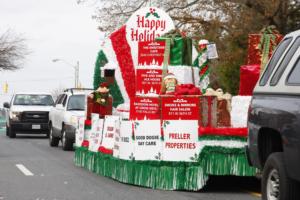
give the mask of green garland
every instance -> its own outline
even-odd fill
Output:
[[[225,175],[248,176],[254,176],[257,171],[255,168],[249,166],[245,154],[244,148],[226,148],[217,146],[213,147],[208,146],[203,148],[197,162],[178,162],[156,161],[146,161],[124,160],[118,159],[110,155],[106,155],[99,152],[91,152],[86,148],[82,147],[75,149],[75,157],[74,161],[76,166],[83,167],[99,175],[109,177],[119,181],[125,183],[158,189],[169,190],[198,190],[204,187],[209,175]]]
[[[204,147],[199,158],[199,162],[201,166],[203,166],[204,170],[207,174],[214,175],[226,175],[247,176],[253,176],[257,171],[257,169],[249,166],[247,160],[244,148],[233,148],[215,147],[207,146],[205,147]]]
[[[273,48],[271,49],[272,53],[276,46],[276,34],[278,34],[278,32],[276,29],[276,27],[271,25],[261,30],[262,38],[261,36],[260,42],[258,46],[259,51],[260,49],[261,55],[261,72],[263,71],[269,59],[271,44],[273,44],[272,46]]]
[[[206,135],[202,136],[198,136],[198,141],[212,140],[223,141],[223,140],[230,141],[237,141],[246,142],[247,140],[248,139],[244,137],[234,136],[217,136]]]
[[[100,50],[97,57],[95,65],[94,74],[94,78],[93,85],[95,90],[100,86],[98,85],[102,82],[105,82],[105,78],[101,77],[101,67],[104,67],[108,62],[108,61],[103,51],[101,50]],[[110,85],[110,94],[112,95],[113,99],[113,107],[117,107],[120,104],[124,103],[124,100],[120,90],[116,81],[116,79],[114,83],[115,84]]]

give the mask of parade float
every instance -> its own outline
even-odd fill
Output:
[[[163,11],[157,8],[147,7],[139,10],[131,16],[125,25],[111,34],[102,44],[97,61],[101,68],[94,71],[102,74],[102,78],[97,79],[94,85],[96,91],[87,98],[87,117],[78,119],[78,125],[76,134],[75,165],[89,170],[99,175],[106,176],[124,183],[164,190],[198,190],[204,187],[210,175],[254,176],[257,170],[249,166],[246,157],[244,148],[247,141],[247,114],[253,88],[259,71],[249,63],[241,68],[242,83],[240,85],[240,96],[232,96],[221,89],[214,90],[209,87],[209,59],[217,58],[217,53],[214,45],[205,40],[195,41],[176,30],[171,18]],[[257,51],[256,45],[253,51]],[[249,87],[249,76],[251,80]]]

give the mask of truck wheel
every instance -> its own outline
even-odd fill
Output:
[[[49,138],[49,145],[52,147],[57,147],[59,143],[59,138],[58,138],[54,136],[53,135],[53,129],[51,125],[49,128],[50,129]]]
[[[65,129],[63,129],[61,141],[62,143],[62,148],[64,151],[73,150],[73,142],[69,139],[66,137],[66,133]]]
[[[299,190],[299,183],[293,180],[288,177],[285,169],[283,157],[283,153],[272,153],[268,158],[265,165],[263,170],[262,183],[262,199],[265,200],[298,200],[300,199]]]
[[[8,134],[9,138],[15,138],[16,137],[16,133],[15,132],[12,128],[11,126],[8,130]]]

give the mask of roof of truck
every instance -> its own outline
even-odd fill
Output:
[[[52,97],[52,94],[48,92],[16,92],[18,93],[14,93],[14,95],[21,94],[36,95],[51,95]]]

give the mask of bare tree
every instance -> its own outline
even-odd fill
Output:
[[[51,91],[51,94],[54,100],[55,102],[56,100],[57,99],[59,95],[63,93],[65,89],[62,85],[59,85],[59,86]]]
[[[25,39],[17,35],[8,29],[7,31],[1,34],[0,37],[0,71],[5,70],[11,70],[11,71],[19,69],[23,63],[23,61],[28,52],[27,48],[25,44]]]
[[[216,21],[220,23],[219,28],[220,28],[227,32],[233,28],[231,25],[233,20],[255,22],[264,26],[267,25],[274,25],[278,28],[280,32],[285,33],[298,28],[300,24],[300,1],[298,0],[188,0],[131,0],[78,0],[77,3],[85,3],[90,2],[97,8],[94,17],[99,23],[99,28],[101,31],[110,32],[123,25],[130,15],[141,7],[153,5],[162,8],[167,11],[175,22],[178,28],[188,28],[190,32],[202,33],[209,27],[213,26]]]

